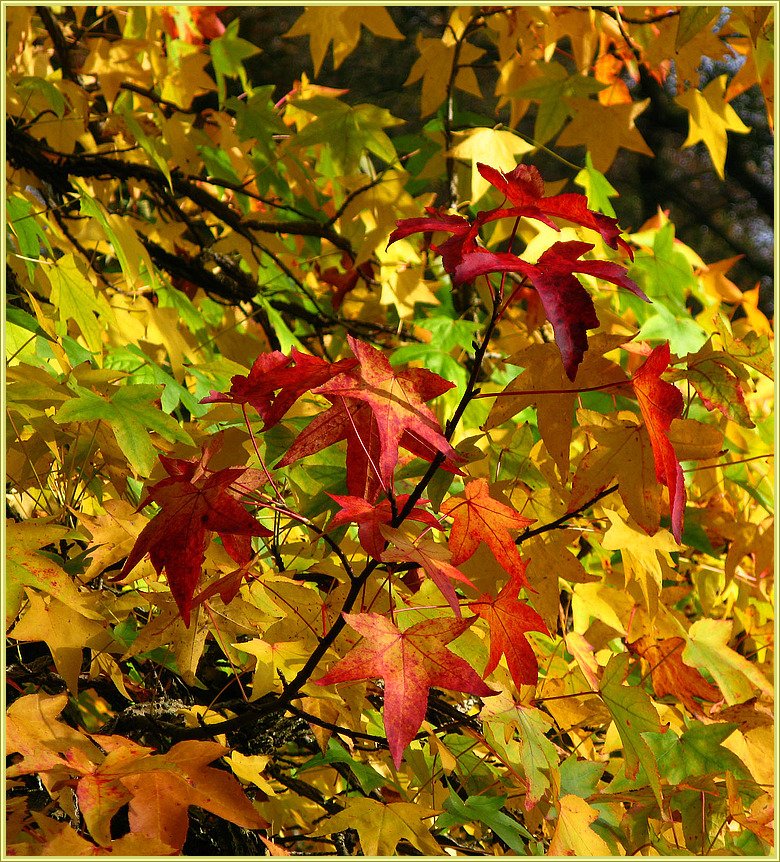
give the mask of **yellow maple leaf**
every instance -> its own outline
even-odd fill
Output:
[[[78,680],[85,646],[99,651],[108,648],[113,642],[97,612],[87,607],[86,599],[83,607],[78,611],[53,597],[45,597],[26,588],[29,606],[20,620],[8,635],[14,639],[26,642],[45,642],[49,648],[58,672],[65,682],[69,691],[75,694],[78,689]]]
[[[329,45],[333,43],[333,65],[336,70],[343,61],[357,46],[361,33],[361,26],[364,26],[378,36],[386,38],[400,40],[404,38],[394,23],[385,6],[315,6],[307,8],[302,16],[298,19],[284,37],[310,35],[310,49],[314,66],[314,75],[318,74]]]
[[[482,162],[506,173],[511,172],[517,165],[517,157],[534,150],[532,146],[513,132],[490,128],[474,128],[459,136],[464,138],[449,151],[449,155],[472,162],[471,189],[471,204],[475,203],[487,192],[491,185],[476,169],[477,162]]]
[[[584,800],[576,796],[569,794],[562,797],[557,804],[559,811],[554,834],[548,851],[549,855],[560,856],[572,855],[608,857],[613,854],[608,844],[591,828],[591,824],[598,818],[599,812]]]
[[[593,99],[566,99],[575,113],[574,118],[560,135],[557,142],[558,146],[575,146],[583,143],[591,154],[593,166],[602,173],[606,173],[613,161],[620,146],[652,157],[654,153],[650,149],[635,125],[635,120],[646,108],[650,102],[649,98],[639,102],[619,104],[606,106]]]
[[[702,91],[692,88],[676,99],[677,103],[689,111],[689,134],[682,146],[688,147],[702,140],[709,151],[715,168],[720,178],[724,180],[724,169],[727,147],[727,130],[745,134],[751,130],[741,120],[725,99],[727,74],[724,74],[710,82]]]
[[[425,38],[418,34],[416,46],[420,55],[414,64],[404,85],[409,85],[422,78],[422,93],[421,116],[426,116],[434,112],[446,97],[453,63],[455,58],[456,46],[451,34],[448,30],[441,39]],[[468,66],[480,57],[485,51],[465,41],[461,47],[458,62],[460,67],[457,73],[454,84],[459,89],[481,98],[481,92],[474,70]]]
[[[376,800],[368,798],[345,799],[346,808],[327,820],[311,833],[309,837],[324,836],[349,828],[357,830],[365,856],[392,855],[398,842],[405,839],[425,854],[438,856],[443,852],[422,821],[438,812],[408,802],[396,802],[385,805]]]

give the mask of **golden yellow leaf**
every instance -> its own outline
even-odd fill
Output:
[[[547,854],[551,856],[572,856],[608,857],[613,855],[610,847],[601,837],[594,832],[590,825],[598,819],[599,812],[584,800],[570,793],[561,798],[556,806],[558,810],[558,817],[554,833]]]
[[[693,87],[675,100],[689,112],[689,132],[683,146],[688,147],[702,140],[710,153],[713,164],[719,176],[723,180],[727,146],[727,130],[745,134],[751,130],[741,120],[725,99],[727,74],[724,74],[710,82],[701,92]]]
[[[618,104],[605,106],[592,99],[567,99],[575,113],[574,119],[564,128],[557,141],[557,146],[574,146],[581,144],[586,146],[591,155],[594,168],[604,174],[613,163],[619,146],[649,156],[654,155],[635,126],[635,119],[646,109],[650,102],[649,98],[639,102]]]
[[[471,180],[471,204],[475,203],[491,188],[491,184],[480,174],[476,167],[477,161],[507,173],[511,172],[518,164],[517,156],[533,151],[533,146],[513,132],[489,128],[475,128],[456,135],[460,140],[447,154],[471,162],[472,169]]]
[[[403,34],[398,30],[386,8],[382,6],[312,6],[307,8],[284,36],[289,37],[310,35],[310,49],[314,66],[314,75],[318,75],[329,45],[333,42],[333,65],[336,70],[343,61],[357,46],[361,33],[361,26],[364,26],[378,36],[391,39],[404,39]]]

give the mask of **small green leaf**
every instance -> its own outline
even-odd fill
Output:
[[[436,819],[436,828],[445,830],[454,825],[468,823],[475,820],[483,823],[487,826],[518,855],[528,856],[528,848],[522,838],[533,841],[533,835],[520,823],[501,811],[506,802],[507,797],[471,796],[464,801],[451,789],[450,796],[443,803],[444,813]]]
[[[111,428],[119,445],[136,473],[147,477],[153,468],[157,454],[149,435],[149,430],[155,431],[168,440],[194,444],[191,438],[174,419],[152,403],[160,397],[162,386],[139,385],[122,387],[109,398],[103,396],[74,384],[73,388],[77,396],[64,404],[55,412],[54,421],[60,424],[71,422],[105,421]]]
[[[608,198],[619,195],[603,174],[594,168],[591,157],[590,152],[586,152],[586,167],[576,175],[574,182],[584,188],[590,207],[614,218],[616,214]]]

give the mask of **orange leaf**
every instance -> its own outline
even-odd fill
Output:
[[[538,676],[538,665],[536,657],[524,634],[528,631],[538,631],[549,635],[547,627],[540,615],[528,605],[518,601],[517,594],[521,583],[514,577],[503,588],[495,599],[490,595],[483,595],[480,600],[470,603],[469,608],[487,621],[490,631],[490,651],[488,663],[483,674],[483,678],[488,676],[496,667],[502,655],[506,656],[507,664],[516,686],[536,684]],[[528,563],[524,560],[521,564],[524,571]]]
[[[442,504],[441,511],[455,520],[450,536],[449,543],[453,554],[452,563],[456,566],[473,555],[482,540],[488,545],[499,563],[509,574],[520,579],[520,585],[526,585],[525,568],[516,545],[509,533],[509,529],[523,529],[535,521],[520,515],[512,508],[490,497],[488,482],[481,478],[469,482],[465,489],[466,499],[451,497]]]

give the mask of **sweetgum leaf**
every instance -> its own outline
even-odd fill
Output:
[[[490,628],[490,655],[482,677],[487,677],[496,667],[502,655],[506,657],[508,667],[516,686],[535,685],[538,677],[538,663],[535,655],[525,636],[526,631],[537,631],[549,635],[548,629],[541,616],[528,605],[518,601],[518,591],[523,582],[519,577],[513,577],[502,589],[495,599],[486,593],[477,601],[469,603],[469,608],[483,618]],[[523,579],[527,564],[525,560],[522,564]]]
[[[385,680],[384,722],[391,754],[396,765],[400,766],[404,751],[419,729],[425,715],[429,689],[436,686],[486,697],[495,694],[466,662],[445,648],[445,644],[462,634],[476,618],[462,619],[437,619],[422,621],[401,632],[386,618],[377,614],[345,614],[344,618],[348,624],[362,635],[363,639],[327,673],[314,683],[322,685],[379,677]]]
[[[451,516],[455,522],[450,534],[449,544],[453,555],[452,559],[453,565],[457,565],[471,557],[483,541],[488,545],[499,563],[510,575],[519,579],[520,584],[527,585],[524,566],[516,545],[508,531],[522,529],[532,524],[535,520],[523,517],[512,508],[491,497],[487,480],[476,479],[465,485],[465,498],[451,497],[442,503],[441,510],[443,514]]]
[[[124,578],[148,552],[157,573],[165,570],[169,585],[184,623],[188,627],[193,595],[200,577],[208,531],[218,532],[228,553],[240,565],[247,564],[252,557],[249,536],[272,536],[272,532],[260,524],[228,490],[247,472],[246,468],[227,468],[211,473],[193,460],[170,459],[160,455],[161,462],[170,476],[148,489],[146,498],[139,509],[153,502],[161,506],[160,511],[141,532],[119,576]]]

